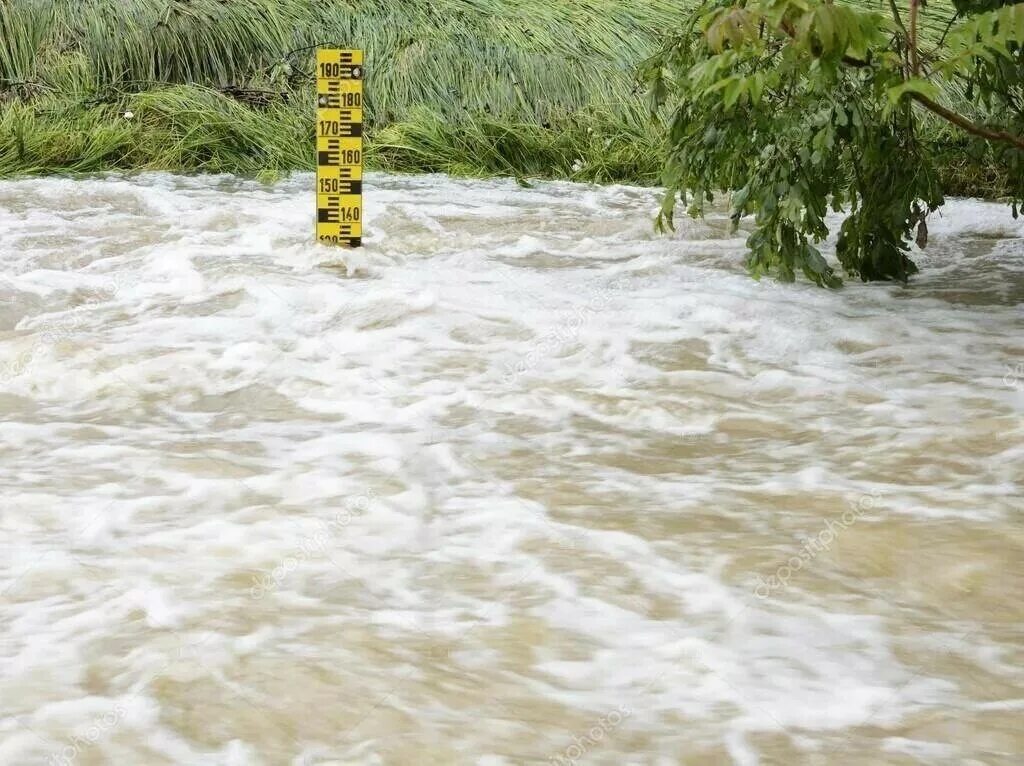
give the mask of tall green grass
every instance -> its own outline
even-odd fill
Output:
[[[635,77],[635,66],[659,44],[661,34],[678,23],[686,9],[671,0],[191,0],[0,0],[0,175],[137,168],[253,173],[313,167],[314,55],[317,46],[360,47],[367,53],[368,159],[379,167],[464,173],[575,177],[596,180],[655,181],[661,159],[657,130],[647,119]],[[266,92],[268,103],[254,108],[223,93],[228,86]]]

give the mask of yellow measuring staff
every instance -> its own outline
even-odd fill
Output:
[[[357,247],[361,245],[362,231],[363,123],[363,50],[321,49],[317,55],[317,212],[316,235],[320,243]]]

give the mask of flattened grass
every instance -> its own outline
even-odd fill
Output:
[[[379,167],[401,170],[640,181],[655,181],[661,164],[660,139],[644,113],[634,67],[660,43],[660,34],[681,19],[685,9],[667,0],[359,0],[328,2],[307,0],[0,0],[0,34],[15,43],[0,52],[0,175],[147,168],[251,174],[313,167],[313,55],[317,45],[365,48],[367,55],[368,160]],[[267,92],[267,102],[254,107],[224,94],[229,87]]]

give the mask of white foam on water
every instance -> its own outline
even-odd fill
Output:
[[[372,175],[367,179],[367,246],[353,253],[311,245],[309,175],[268,187],[232,177],[137,176],[0,182],[0,541],[0,763],[55,763],[66,757],[145,763],[548,763],[581,745],[591,763],[778,762],[860,748],[922,762],[984,757],[984,747],[1019,747],[1019,736],[983,744],[918,724],[936,711],[1013,715],[1024,688],[1013,609],[999,618],[987,593],[1020,548],[1021,457],[1024,452],[1023,225],[997,204],[955,200],[931,226],[931,245],[912,287],[851,284],[839,292],[751,279],[742,271],[743,240],[719,214],[658,237],[650,224],[659,193],[644,189]],[[959,533],[961,568],[921,557]],[[621,704],[631,714],[588,746],[585,734]],[[988,649],[946,657],[964,634]],[[838,540],[801,557],[826,531]]]

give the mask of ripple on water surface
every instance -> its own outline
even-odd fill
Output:
[[[232,178],[138,177],[0,182],[0,663],[0,763],[400,764],[953,763],[1019,764],[1024,747],[1021,479],[1024,462],[1024,227],[999,206],[965,200],[946,207],[912,287],[852,284],[837,292],[749,279],[742,270],[743,238],[723,216],[684,222],[669,239],[652,232],[653,190],[372,175],[367,184],[367,247],[351,253],[312,246],[308,175],[270,187]]]

